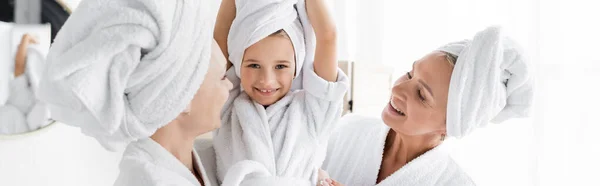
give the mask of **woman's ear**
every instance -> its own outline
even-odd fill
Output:
[[[187,106],[182,113],[182,114],[187,115],[189,115],[191,111],[191,103],[187,105]]]

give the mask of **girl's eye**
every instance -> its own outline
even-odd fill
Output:
[[[250,64],[248,65],[247,66],[247,67],[252,68],[256,68],[256,69],[260,68],[260,65],[256,64]]]
[[[276,65],[275,69],[283,69],[288,67],[289,66],[283,65]]]

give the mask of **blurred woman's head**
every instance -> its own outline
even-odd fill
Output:
[[[221,123],[220,118],[220,113],[229,96],[229,92],[232,88],[232,83],[225,77],[226,67],[226,60],[217,44],[213,41],[211,58],[208,70],[201,85],[185,111],[179,115],[176,119],[185,131],[190,131],[198,135],[211,131],[219,127]]]
[[[454,66],[457,57],[448,53],[438,51],[434,51],[413,63],[413,67],[411,71],[407,72],[403,76],[396,80],[393,86],[389,103],[382,112],[382,119],[388,126],[396,132],[409,136],[439,136],[443,139],[446,134],[446,110],[450,80]]]

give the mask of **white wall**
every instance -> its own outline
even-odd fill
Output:
[[[28,134],[13,136],[0,136],[0,185],[7,186],[37,186],[41,185],[60,186],[103,186],[112,185],[118,174],[118,164],[121,158],[122,152],[108,152],[98,143],[92,138],[84,135],[76,128],[59,123],[57,123],[38,131]]]

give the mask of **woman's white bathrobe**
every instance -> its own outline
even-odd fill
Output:
[[[192,172],[185,167],[178,159],[160,145],[150,138],[146,138],[130,143],[125,151],[120,164],[120,173],[114,185],[117,186],[164,186],[168,185],[179,186],[200,186],[200,184]],[[199,154],[194,148],[193,153],[193,166],[200,174],[204,182],[204,186],[217,185],[213,177],[208,174],[202,163],[211,163],[202,161]]]
[[[303,67],[303,89],[291,92],[274,104],[266,108],[250,99],[248,95],[240,90],[239,80],[232,69],[228,71],[227,75],[234,85],[222,114],[222,126],[214,134],[214,146],[217,157],[217,174],[220,181],[225,185],[314,185],[318,176],[317,172],[325,157],[327,140],[342,112],[342,104],[344,95],[349,85],[349,80],[342,71],[338,69],[338,77],[336,82],[328,82],[317,75],[311,65]]]
[[[334,134],[330,137],[327,153],[327,157],[322,167],[334,180],[345,185],[354,186],[370,186],[375,185],[386,186],[462,186],[475,185],[468,175],[463,171],[444,149],[444,144],[439,145],[413,160],[378,184],[376,182],[381,165],[385,141],[390,128],[382,122],[379,118],[375,118],[353,115],[348,115],[340,119],[339,127]]]

